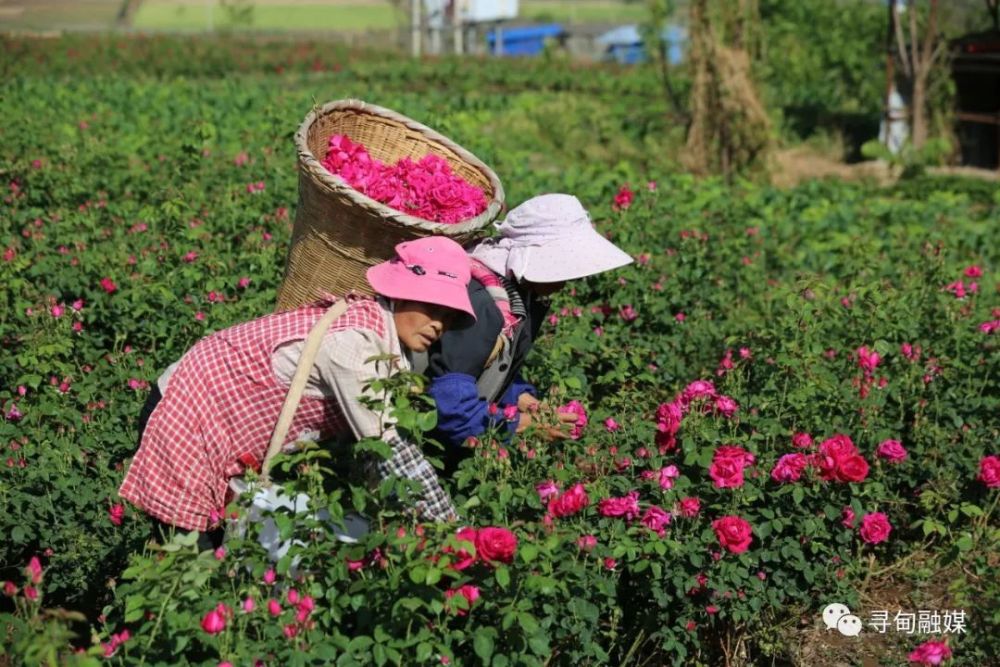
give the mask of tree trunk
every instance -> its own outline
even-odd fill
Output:
[[[925,144],[928,134],[926,112],[926,77],[922,76],[917,76],[913,83],[911,109],[912,107],[912,123],[911,138],[914,149],[920,149]]]
[[[690,94],[690,116],[691,120],[688,130],[685,155],[685,162],[688,169],[696,173],[707,173],[711,167],[709,153],[711,146],[709,135],[711,97],[711,76],[709,71],[711,55],[711,40],[707,12],[707,0],[693,0],[690,9],[690,19],[689,58],[692,80],[692,86]]]
[[[938,0],[929,0],[929,7],[927,23],[922,41],[919,34],[917,17],[914,5],[908,6],[910,29],[910,53],[912,80],[911,121],[911,139],[913,147],[918,150],[924,146],[928,137],[927,100],[927,83],[937,55],[935,47]]]

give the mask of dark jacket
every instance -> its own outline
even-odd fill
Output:
[[[499,363],[505,378],[494,407],[481,393],[476,384],[495,345],[503,324],[502,316],[493,299],[480,282],[472,279],[469,286],[469,297],[477,317],[476,323],[466,327],[447,331],[430,350],[428,375],[431,379],[429,393],[436,400],[438,412],[437,438],[448,445],[459,448],[468,437],[479,436],[493,426],[501,426],[512,436],[518,425],[518,419],[504,420],[503,407],[517,404],[517,399],[522,393],[537,394],[536,389],[520,377],[520,370],[537,337],[548,310],[548,302],[523,289],[517,289],[527,311],[514,333],[510,358]]]

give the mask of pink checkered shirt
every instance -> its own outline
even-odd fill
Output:
[[[207,336],[186,352],[170,376],[163,397],[150,417],[142,441],[118,493],[159,520],[189,530],[207,530],[212,516],[220,514],[229,499],[228,479],[243,473],[245,460],[262,460],[288,388],[276,375],[271,363],[277,348],[303,340],[329,304],[315,304],[246,322]],[[400,352],[392,315],[375,300],[363,299],[352,302],[347,312],[335,321],[323,341],[315,367],[323,393],[304,393],[284,446],[291,446],[303,433],[319,439],[381,437],[392,446],[392,456],[374,466],[381,477],[393,475],[419,481],[425,493],[415,505],[424,518],[442,521],[456,516],[451,500],[418,447],[399,437],[392,425],[358,401],[366,383],[378,374],[375,365],[365,359],[387,352]]]

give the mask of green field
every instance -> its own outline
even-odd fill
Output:
[[[117,0],[82,0],[78,2],[8,2],[0,3],[0,30],[20,30],[105,29],[113,27],[121,3]]]
[[[392,29],[407,25],[408,17],[394,8],[392,3],[375,0],[346,0],[303,2],[284,0],[262,0],[252,3],[251,21],[234,21],[232,13],[218,0],[145,0],[135,14],[131,27],[145,31],[203,31],[227,28],[242,28],[280,31],[284,30],[355,31]],[[55,0],[10,0],[0,5],[0,30],[102,30],[114,28],[121,2],[117,0],[82,0],[78,2]],[[645,15],[644,4],[605,0],[575,2],[564,0],[530,0],[521,2],[519,22],[607,23],[641,22]]]
[[[271,30],[306,30],[351,31],[392,29],[401,24],[404,18],[388,3],[338,3],[296,4],[259,2],[253,5],[251,24],[235,22],[235,26]],[[207,3],[167,2],[145,2],[135,17],[134,27],[138,29],[195,30],[234,26],[234,22],[229,11],[218,2]]]
[[[384,30],[406,25],[408,18],[387,2],[371,2],[295,3],[262,1],[253,4],[252,23],[244,27],[271,30]],[[642,4],[616,2],[574,2],[555,0],[522,1],[520,21],[558,21],[572,23],[605,23],[642,21],[645,11]],[[140,29],[193,30],[216,28],[232,24],[229,12],[218,2],[193,3],[164,0],[144,3],[135,17],[134,26]]]

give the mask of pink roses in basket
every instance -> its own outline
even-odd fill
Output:
[[[437,155],[429,154],[416,161],[404,157],[394,165],[388,165],[370,156],[363,145],[352,142],[347,136],[336,134],[329,138],[329,149],[321,164],[330,172],[343,178],[350,186],[373,199],[404,213],[434,222],[455,224],[476,216],[486,210],[488,203],[484,192],[453,173],[448,162]]]

